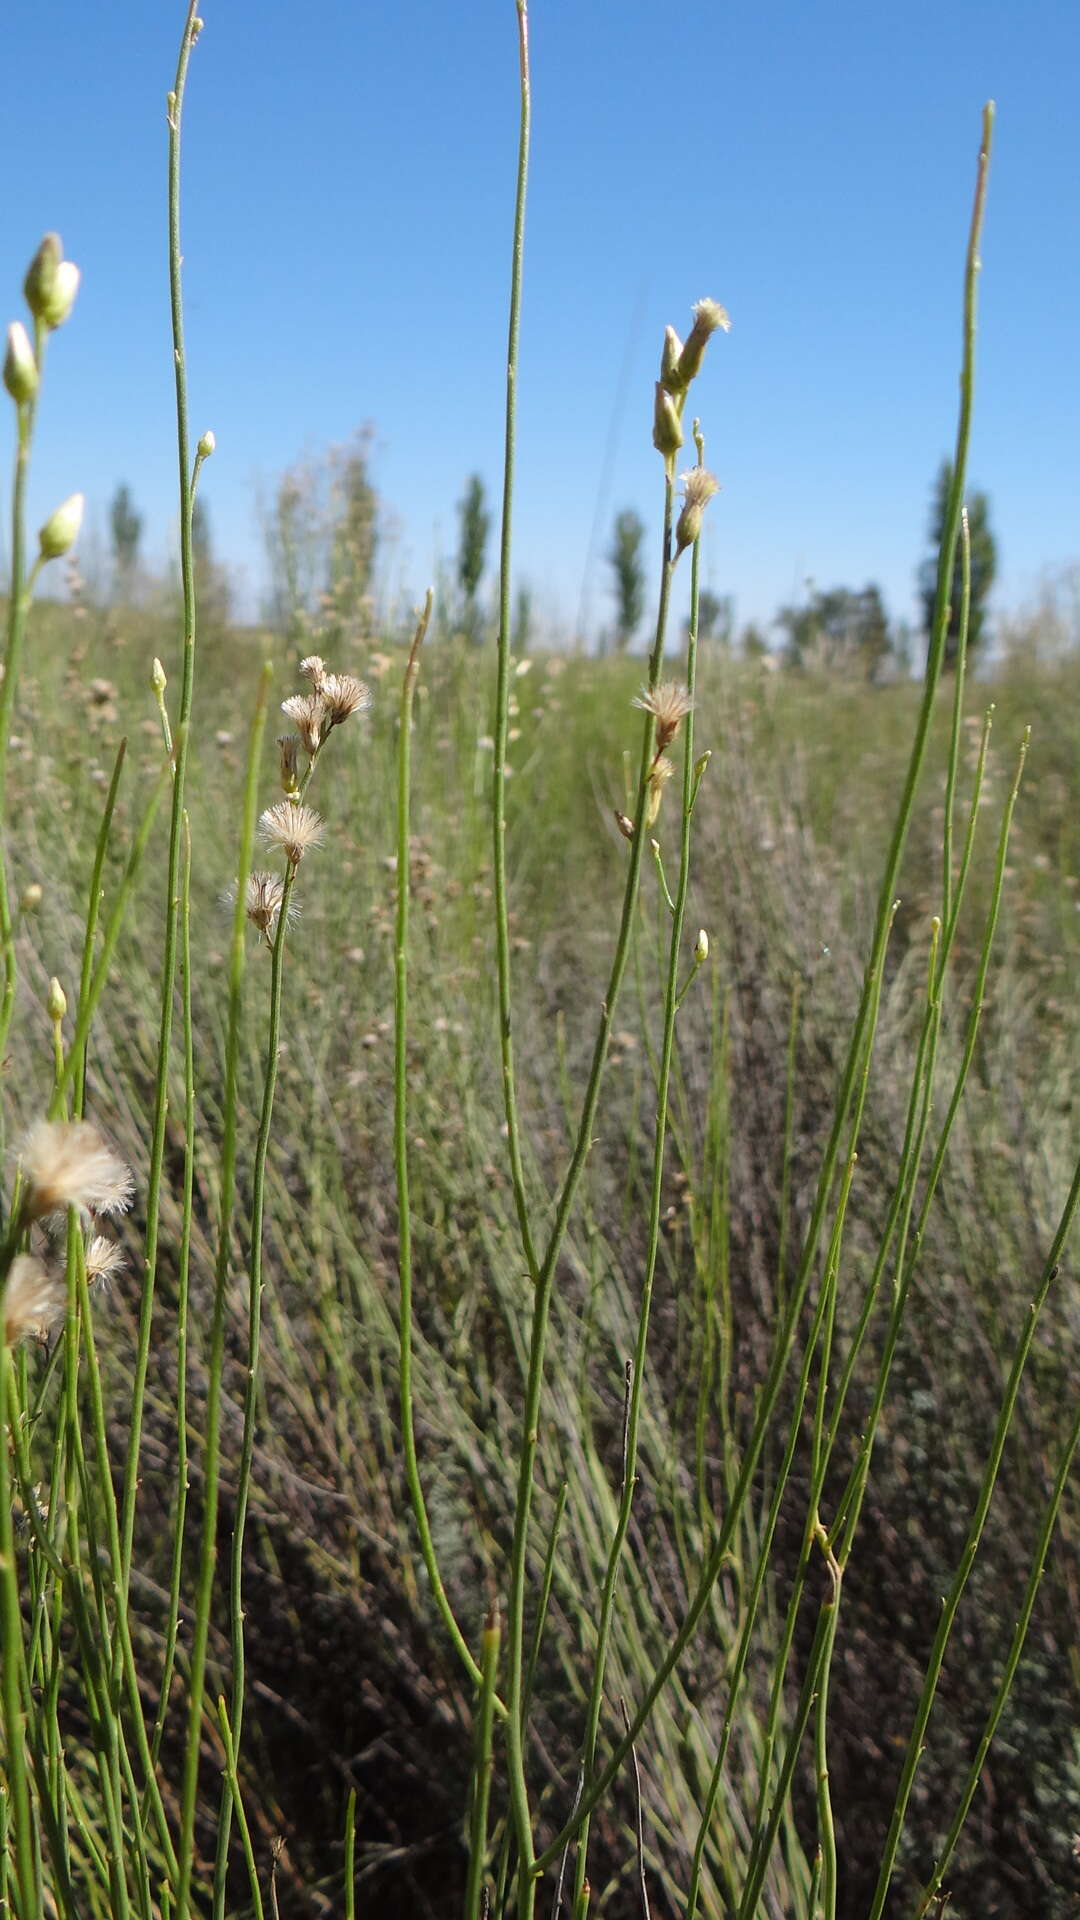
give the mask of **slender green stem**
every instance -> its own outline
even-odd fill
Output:
[[[19,1920],[36,1920],[42,1907],[26,1760],[26,1728],[24,1704],[26,1660],[13,1525],[11,1480],[7,1432],[13,1421],[15,1398],[10,1351],[4,1338],[3,1317],[0,1309],[0,1610],[0,1705],[3,1717],[5,1774],[14,1842],[14,1864]]]
[[[174,1670],[183,1580],[183,1562],[189,1480],[187,1417],[187,1381],[190,1261],[194,1182],[194,1142],[196,1121],[194,1067],[194,1029],[191,980],[190,913],[191,842],[185,814],[184,855],[181,879],[180,919],[182,940],[181,958],[185,1100],[184,1208],[178,1262],[176,1334],[176,1458],[169,1605],[165,1631],[159,1701],[151,1745],[153,1760],[157,1764],[167,1716]]]
[[[423,1558],[433,1598],[457,1654],[473,1682],[480,1686],[483,1674],[457,1622],[439,1570],[421,1481],[416,1443],[412,1373],[413,1267],[408,1142],[408,969],[412,710],[421,649],[431,617],[433,595],[430,589],[415,632],[403,680],[400,703],[398,749],[397,885],[395,937],[395,1069],[394,1148],[398,1214],[399,1270],[399,1392],[404,1463],[409,1494]]]
[[[913,1919],[922,1920],[936,1897],[981,1780],[986,1759],[1007,1701],[1024,1646],[1047,1555],[1075,1455],[1080,1442],[1080,1410],[1078,1406],[1062,1455],[1050,1498],[1047,1504],[1014,1634],[984,1731],[970,1765],[955,1815]],[[1080,1165],[1079,1161],[1074,1176],[1074,1193],[1080,1185]]]
[[[976,1557],[1015,1410],[1022,1377],[1042,1308],[1059,1270],[1059,1263],[1080,1199],[1080,1161],[1035,1298],[1031,1304],[1011,1368],[965,1546],[943,1604],[910,1736],[868,1920],[879,1920],[885,1906],[915,1774],[924,1749],[924,1738],[935,1698],[942,1665],[960,1602]]]
[[[125,1606],[130,1577],[140,1464],[142,1427],[151,1341],[169,1093],[173,1012],[179,934],[178,923],[183,834],[184,799],[195,661],[195,581],[192,544],[192,494],[183,316],[180,210],[182,114],[190,56],[196,36],[197,0],[189,0],[173,89],[168,106],[168,208],[170,297],[176,406],[180,515],[180,554],[183,597],[183,669],[181,699],[173,772],[157,1068],[147,1200],[144,1266],[137,1345],[133,1370],[131,1411],[124,1481],[122,1532],[125,1590],[119,1602]]]
[[[230,1559],[230,1626],[232,1661],[231,1737],[239,1751],[245,1704],[245,1652],[243,1595],[243,1552],[253,1464],[260,1376],[263,1242],[267,1164],[280,1050],[285,951],[296,866],[290,862],[285,878],[272,947],[269,1019],[262,1101],[252,1174],[247,1343],[242,1440],[237,1475]],[[262,745],[273,666],[265,664],[250,728],[241,834],[236,873],[236,897],[230,957],[229,1029],[233,1077],[226,1076],[225,1127],[234,1131],[238,1099],[238,1052],[246,959],[246,890],[252,862],[258,807],[258,788]],[[224,1800],[219,1824],[214,1912],[223,1912],[233,1796]],[[230,1184],[228,1216],[223,1185],[222,1241],[230,1240],[233,1188]]]
[[[237,868],[237,885],[231,944],[222,1126],[220,1203],[209,1350],[207,1356],[202,1529],[188,1681],[189,1719],[181,1794],[181,1863],[174,1920],[185,1920],[190,1892],[207,1653],[217,1553],[217,1528],[221,1470],[220,1439],[227,1284],[231,1257],[239,1111],[239,1069],[245,962],[246,885],[251,866],[257,810],[257,775],[270,678],[269,669],[263,674],[252,722]],[[293,874],[290,870],[279,915],[278,932],[281,936],[287,919],[289,891]],[[268,1056],[268,1074],[276,1070],[276,1046]]]
[[[31,591],[36,568],[27,582],[25,534],[26,498],[37,397],[18,405],[11,524],[11,569],[4,671],[0,686],[0,829],[6,821],[7,773],[9,742]],[[8,896],[5,854],[6,834],[0,831],[0,946],[4,962],[4,982],[0,1005],[0,1058],[4,1057],[13,1010],[16,979],[14,928]],[[43,358],[45,334],[40,322],[35,327],[35,355],[40,375]]]
[[[501,1630],[497,1608],[488,1614],[482,1637],[481,1674],[476,1724],[472,1806],[469,1829],[469,1857],[464,1912],[465,1920],[481,1920],[487,1851],[488,1813],[494,1764],[493,1730]]]
[[[493,881],[503,1098],[507,1132],[507,1149],[519,1231],[530,1280],[536,1282],[537,1261],[531,1226],[522,1157],[513,1050],[509,915],[506,866],[506,759],[508,748],[511,624],[512,513],[515,476],[517,389],[522,280],[531,110],[527,0],[516,0],[519,42],[520,103],[519,138],[508,335],[500,563],[500,589],[493,790]]]
[[[635,1347],[629,1378],[620,1504],[602,1589],[600,1615],[587,1710],[583,1757],[586,1782],[594,1769],[619,1565],[630,1523],[636,1480],[638,1442],[652,1300],[660,1238],[669,1100],[677,1014],[686,990],[679,991],[680,957],[690,874],[690,839],[694,776],[693,707],[683,722],[683,799],[680,828],[679,872],[675,896],[671,904],[661,1050],[656,1079],[656,1101],[645,1257]],[[693,546],[686,686],[692,702],[696,689],[697,625],[699,594],[699,540]],[[589,1822],[586,1818],[580,1830],[574,1889],[574,1900],[579,1901],[586,1875]]]
[[[226,1756],[225,1776],[231,1804],[236,1813],[251,1893],[253,1920],[264,1920],[264,1908],[249,1824],[243,1802],[237,1766],[238,1741],[230,1724],[226,1700],[221,1696],[218,1700],[218,1721]]]
[[[865,1042],[876,977],[882,965],[901,861],[925,760],[947,629],[948,587],[956,544],[974,390],[975,292],[993,113],[992,105],[985,109],[965,275],[963,360],[953,488],[947,505],[938,584],[938,597],[922,699],[898,811],[884,868],[872,948],[852,1033],[829,1140],[826,1145],[798,1275],[758,1403],[757,1414],[732,1503],[705,1562],[684,1620],[643,1695],[634,1717],[632,1732],[637,1737],[694,1633],[725,1560],[734,1528],[733,1515],[742,1507],[771,1424],[810,1279],[839,1154],[840,1144]],[[620,1740],[606,1766],[584,1794],[575,1814],[532,1864],[536,1873],[556,1862],[563,1848],[608,1789],[630,1751],[631,1735]]]
[[[529,1920],[535,1901],[534,1877],[539,1865],[534,1853],[524,1759],[523,1686],[526,1578],[529,1528],[543,1384],[546,1339],[555,1272],[591,1142],[612,1025],[631,947],[643,853],[645,805],[648,776],[654,757],[654,721],[647,712],[643,732],[635,828],[630,851],[620,924],[607,988],[602,1005],[576,1140],[535,1288],[511,1561],[511,1588],[508,1615],[508,1691],[507,1751],[511,1813],[519,1855],[519,1920]],[[674,563],[671,558],[674,486],[670,470],[666,472],[661,584],[655,641],[650,659],[649,687],[658,682],[667,625]],[[556,1859],[561,1847],[547,1854]]]

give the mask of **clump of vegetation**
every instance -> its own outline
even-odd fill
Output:
[[[182,644],[147,660],[87,601],[73,651],[70,608],[31,603],[40,574],[78,539],[80,495],[50,516],[29,562],[24,500],[47,337],[70,317],[79,275],[50,235],[33,261],[3,371],[16,419],[12,570],[0,712],[0,1043],[9,1167],[0,1255],[0,1709],[4,1730],[0,1898],[14,1915],[487,1914],[883,1915],[1062,1911],[1075,1887],[1080,1776],[1071,1739],[1076,1600],[1054,1533],[1073,1524],[1075,1331],[1063,1264],[1076,1205],[1077,827],[1067,788],[1076,748],[1075,657],[1040,681],[1011,667],[989,712],[969,712],[965,649],[975,598],[975,524],[962,510],[988,114],[968,253],[961,417],[945,500],[925,682],[874,685],[879,607],[817,607],[838,653],[782,679],[701,640],[721,619],[699,590],[699,533],[717,490],[688,400],[709,392],[709,342],[729,321],[715,300],[698,302],[685,341],[667,328],[653,404],[663,554],[647,665],[513,653],[510,467],[501,532],[493,724],[477,602],[487,529],[481,488],[462,544],[462,630],[434,641],[430,594],[405,644],[370,645],[377,508],[363,451],[278,492],[278,629],[199,656],[199,587],[217,570],[197,493],[214,435],[189,443],[182,320],[178,146],[189,60],[201,25],[189,11],[171,104],[170,226],[181,499]],[[521,5],[522,136],[508,359],[508,441],[512,444],[530,87]],[[116,571],[134,572],[139,535],[129,495],[114,519]],[[1029,703],[1041,722],[1034,781],[1025,765]]]

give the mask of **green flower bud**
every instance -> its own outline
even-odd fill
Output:
[[[39,883],[30,881],[22,891],[19,901],[20,908],[23,913],[36,912],[40,906],[43,898],[43,889]]]
[[[39,547],[42,560],[47,561],[60,557],[69,551],[78,537],[81,528],[86,497],[81,493],[76,493],[63,502],[54,512],[39,531]]]
[[[62,243],[58,234],[47,233],[31,263],[24,282],[24,294],[31,312],[38,319],[45,319],[44,307],[54,294],[57,273],[62,257]]]
[[[667,392],[677,395],[685,391],[685,384],[680,377],[678,370],[680,358],[683,352],[683,344],[674,328],[669,325],[665,329],[665,337],[662,355],[660,376],[661,384]]]
[[[653,445],[667,459],[672,458],[683,444],[683,433],[675,400],[665,389],[662,382],[656,382],[655,394]]]
[[[159,658],[155,657],[153,663],[151,677],[151,686],[156,695],[161,696],[165,691],[167,684],[165,671]]]
[[[41,317],[50,329],[58,328],[68,318],[74,303],[81,277],[79,268],[69,261],[63,260],[59,264],[52,293],[44,305]]]
[[[46,1006],[51,1021],[56,1024],[62,1021],[67,1011],[67,999],[58,979],[54,976],[50,981],[47,996]]]
[[[197,444],[197,452],[202,459],[208,459],[216,449],[216,438],[214,432],[209,430],[202,435]]]
[[[4,386],[19,406],[32,400],[37,391],[39,383],[38,367],[30,340],[22,323],[14,322],[8,328],[8,341],[3,370]]]
[[[697,964],[701,965],[707,960],[709,952],[709,939],[706,929],[701,929],[698,934],[694,950],[694,958]]]
[[[29,268],[24,285],[25,296],[33,316],[51,330],[59,327],[71,312],[80,279],[79,269],[71,262],[63,259],[61,238],[53,232],[45,236]]]

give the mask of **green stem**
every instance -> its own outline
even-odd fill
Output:
[[[469,1860],[464,1912],[466,1920],[481,1920],[487,1850],[488,1812],[494,1763],[493,1737],[497,1674],[501,1635],[498,1611],[493,1609],[486,1622],[482,1637],[481,1679],[476,1726],[476,1754],[473,1773],[473,1800],[469,1831]]]
[[[531,1282],[536,1282],[537,1261],[529,1214],[522,1157],[513,1050],[509,917],[506,865],[506,758],[508,747],[511,626],[511,577],[512,517],[515,474],[517,386],[524,236],[530,131],[530,87],[527,0],[516,0],[519,38],[520,118],[508,336],[500,564],[500,590],[493,791],[493,881],[502,1079],[508,1157],[521,1242]]]
[[[1045,1513],[1013,1638],[994,1700],[982,1736],[968,1772],[957,1810],[913,1919],[922,1920],[936,1897],[982,1777],[984,1764],[1009,1695],[1025,1642],[1048,1551],[1075,1454],[1080,1443],[1080,1411],[1078,1407],[1063,1453],[1051,1495]],[[1073,1190],[1080,1182],[1080,1165],[1078,1161]]]
[[[646,713],[637,791],[638,801],[618,935],[607,988],[602,1006],[574,1149],[558,1201],[554,1222],[535,1287],[510,1573],[511,1587],[508,1614],[508,1689],[507,1752],[511,1814],[519,1855],[519,1920],[530,1920],[535,1901],[534,1877],[540,1865],[534,1854],[524,1756],[523,1684],[528,1537],[543,1385],[545,1348],[555,1272],[591,1142],[612,1025],[631,947],[645,836],[644,819],[648,774],[654,758],[654,722]],[[671,470],[666,471],[661,586],[656,632],[649,668],[649,687],[657,685],[667,625],[674,563],[670,560],[674,489]],[[562,1848],[548,1849],[544,1864],[557,1857]]]
[[[142,1426],[151,1341],[169,1093],[169,1074],[178,943],[178,922],[182,853],[184,798],[195,660],[195,585],[191,527],[193,499],[190,470],[186,370],[183,321],[180,209],[182,111],[190,56],[194,42],[197,0],[189,0],[169,109],[168,207],[170,296],[176,405],[180,512],[180,553],[183,594],[183,679],[173,775],[157,1069],[148,1187],[143,1281],[137,1346],[133,1370],[131,1411],[122,1503],[124,1589],[119,1602],[124,1607],[129,1586],[140,1466]]]
[[[915,1775],[923,1751],[925,1733],[935,1698],[943,1661],[960,1601],[976,1557],[1012,1421],[1021,1382],[1042,1307],[1059,1270],[1059,1262],[1080,1198],[1080,1161],[1035,1300],[1029,1308],[1026,1324],[1017,1346],[966,1543],[943,1606],[905,1756],[904,1763],[868,1920],[880,1920],[885,1905]]]
[[[939,574],[939,591],[921,706],[879,896],[875,933],[829,1138],[823,1160],[799,1273],[758,1404],[758,1412],[731,1506],[706,1561],[683,1622],[642,1697],[629,1734],[619,1741],[607,1765],[583,1796],[576,1813],[532,1865],[536,1873],[558,1860],[561,1850],[609,1788],[694,1633],[725,1560],[733,1530],[733,1514],[742,1506],[771,1424],[810,1279],[839,1153],[840,1143],[865,1041],[876,976],[882,966],[898,876],[924,763],[944,647],[948,613],[948,587],[957,536],[974,390],[975,290],[994,108],[984,109],[983,130],[965,275],[963,361],[953,489],[948,500]]]
[[[684,721],[683,786],[678,880],[671,915],[661,1050],[656,1079],[656,1104],[645,1260],[634,1354],[629,1379],[620,1504],[604,1580],[582,1758],[586,1782],[594,1770],[619,1565],[629,1528],[635,1488],[638,1442],[652,1300],[660,1238],[669,1100],[677,1014],[684,994],[678,990],[679,965],[690,873],[690,838],[694,777],[693,708]],[[696,687],[698,601],[699,597],[699,540],[693,544],[690,622],[687,653],[687,689],[692,701]],[[574,1884],[574,1903],[580,1901],[586,1873],[589,1819],[581,1826]]]
[[[394,1148],[398,1212],[399,1266],[399,1392],[405,1473],[422,1556],[435,1603],[457,1654],[474,1684],[481,1685],[482,1673],[457,1622],[439,1570],[420,1475],[415,1435],[412,1365],[413,1278],[412,1229],[408,1153],[408,991],[409,865],[412,710],[421,649],[431,616],[433,594],[429,588],[424,609],[417,626],[404,675],[400,705],[398,752],[397,882],[395,941],[395,1069]]]

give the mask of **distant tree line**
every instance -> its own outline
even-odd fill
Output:
[[[802,603],[782,607],[772,622],[784,636],[779,658],[794,670],[849,671],[874,681],[891,672],[909,672],[912,664],[912,635],[904,623],[890,625],[879,587],[872,581],[858,590],[843,586],[812,590]],[[608,555],[615,608],[614,645],[625,652],[636,634],[645,610],[644,524],[631,508],[617,514]],[[986,495],[975,490],[967,501],[970,560],[970,593],[967,636],[968,657],[974,658],[985,641],[988,601],[996,572],[997,554]],[[944,461],[934,484],[929,529],[930,553],[918,570],[922,638],[929,644],[937,601],[938,554],[952,482],[952,466]],[[699,597],[698,640],[728,647],[735,642],[733,601],[705,590]],[[958,655],[963,597],[962,553],[958,544],[950,592],[945,648],[945,666],[954,666]],[[772,651],[762,630],[752,625],[743,630],[740,649],[750,657]]]

